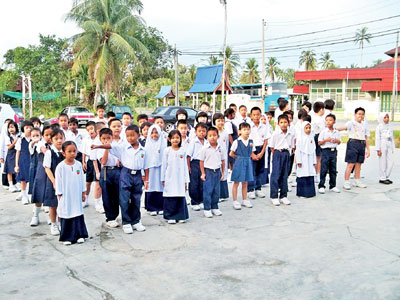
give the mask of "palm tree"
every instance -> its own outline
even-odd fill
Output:
[[[353,63],[350,65],[350,69],[352,69],[359,68],[357,64]]]
[[[383,62],[383,60],[382,59],[378,59],[374,61],[373,62],[373,66],[375,66]]]
[[[363,28],[357,30],[354,39],[354,41],[356,45],[358,44],[361,49],[361,61],[360,66],[362,69],[363,65],[363,50],[365,42],[370,43],[372,36],[370,33],[367,33],[368,29],[367,27],[363,27]]]
[[[196,66],[195,65],[191,65],[189,69],[188,70],[189,77],[193,85],[196,76],[197,70]]]
[[[220,61],[219,60],[217,56],[211,55],[210,56],[207,60],[207,63],[210,65],[215,65],[219,64]]]
[[[248,83],[254,84],[253,83],[259,82],[260,78],[258,70],[258,66],[259,67],[255,58],[250,58],[245,64],[245,68],[244,73],[247,79]]]
[[[304,64],[306,72],[307,71],[311,71],[316,69],[316,55],[314,51],[312,50],[303,50],[299,59],[299,66],[303,65]]]
[[[234,73],[236,73],[236,71],[240,64],[240,60],[239,55],[233,53],[232,48],[229,46],[226,47],[225,56],[225,64],[226,72],[228,79],[234,81]],[[223,64],[223,52],[220,52],[219,56],[221,64],[222,62]]]
[[[280,62],[278,62],[277,58],[273,57],[270,57],[267,63],[266,62],[267,73],[273,83],[275,81],[275,77],[278,72],[279,74],[279,70],[278,65],[280,65]]]
[[[322,54],[319,60],[321,68],[326,70],[327,69],[332,69],[330,68],[334,67],[334,62],[331,58],[331,56],[329,52],[325,52],[327,53]]]
[[[139,26],[143,26],[141,18],[133,14],[133,12],[141,13],[143,6],[140,0],[74,0],[73,6],[71,10],[67,15],[66,20],[74,20],[83,32],[71,37],[73,50],[75,55],[74,63],[72,69],[74,73],[78,72],[82,65],[89,65],[88,71],[91,80],[96,86],[94,101],[95,108],[102,88],[105,89],[106,97],[111,90],[118,92],[122,77],[123,71],[127,66],[129,61],[138,61],[138,56],[144,59],[149,56],[147,48],[134,36]]]

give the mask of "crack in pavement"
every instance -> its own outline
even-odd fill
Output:
[[[370,245],[374,247],[387,253],[395,256],[399,258],[400,258],[400,254],[398,254],[396,253],[381,247],[365,239],[363,239],[359,237],[354,236],[351,231],[350,227],[347,224],[346,227],[350,237],[353,239],[361,241]]]
[[[72,278],[80,282],[84,285],[95,290],[101,294],[103,299],[108,300],[116,300],[116,299],[113,295],[106,291],[100,288],[95,285],[88,282],[79,278],[76,274],[76,272],[67,266],[67,271],[68,269],[67,275]]]

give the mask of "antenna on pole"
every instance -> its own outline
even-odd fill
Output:
[[[227,1],[225,0],[220,0],[220,2],[224,7],[224,35],[223,54],[223,68],[222,75],[221,80],[222,78],[221,95],[221,112],[223,113],[225,109],[225,90],[226,70],[226,51],[227,31]],[[215,113],[216,109],[215,104],[213,110]]]
[[[176,90],[175,101],[175,105],[178,106],[179,104],[179,74],[178,59],[178,55],[176,47],[176,45],[175,43],[174,54],[175,72],[175,78]]]
[[[391,118],[393,122],[394,120],[395,112],[395,108],[397,103],[398,81],[397,65],[398,57],[398,52],[399,44],[398,46],[399,40],[399,32],[397,32],[396,45],[395,51],[394,66],[394,73],[393,84],[391,112]]]
[[[266,23],[264,19],[262,19],[262,84],[261,97],[263,101],[264,107],[264,111],[265,109],[265,75],[266,77],[265,70],[265,44],[264,46],[265,40],[265,35],[264,37]]]

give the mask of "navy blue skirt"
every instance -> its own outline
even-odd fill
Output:
[[[243,157],[237,156],[235,162],[233,166],[231,180],[234,182],[250,182],[254,180],[253,175],[253,165],[252,161],[250,157]]]
[[[48,177],[46,179],[46,184],[44,192],[44,197],[43,204],[44,206],[53,207],[57,207],[58,205],[58,201],[57,197],[55,193],[55,190],[52,183]]]
[[[300,197],[307,197],[305,198],[315,197],[316,195],[314,180],[314,176],[309,176],[307,177],[297,177],[296,181],[297,183],[297,190],[296,195]]]
[[[186,198],[184,197],[164,197],[164,209],[163,207],[164,215],[164,219],[169,220],[185,220],[189,219],[189,214],[188,212]]]
[[[83,238],[88,238],[88,234],[84,219],[84,215],[81,215],[76,217],[67,219],[61,218],[60,219],[61,230],[60,234],[59,241],[64,242],[68,241],[72,243],[76,243],[78,239]]]
[[[29,182],[30,176],[30,155],[21,155],[19,161],[19,170],[18,177],[19,181],[22,181]]]
[[[164,208],[164,201],[163,192],[158,192],[152,191],[154,192],[145,192],[145,209],[150,212],[157,211],[162,211]]]
[[[227,180],[223,180],[225,181],[220,181],[220,199],[225,199],[229,198],[229,192]]]
[[[35,162],[31,162],[29,172],[29,185],[28,194],[32,195],[33,191],[34,180],[35,180],[37,168],[37,161]]]
[[[4,171],[4,173],[9,174],[15,174],[15,164],[16,152],[15,148],[13,149],[8,150],[5,162]]]

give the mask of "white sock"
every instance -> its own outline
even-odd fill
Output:
[[[9,186],[10,188],[14,186],[12,181],[9,181]]]
[[[40,210],[41,212],[41,207],[34,206],[33,208],[33,212],[34,216],[37,216],[35,217],[39,216]]]
[[[28,197],[26,196],[28,196],[27,191],[26,189],[21,191],[22,196]]]
[[[57,222],[51,222],[51,226],[56,226],[57,224]]]
[[[95,201],[97,205],[100,205],[101,203],[101,198],[95,198]]]

